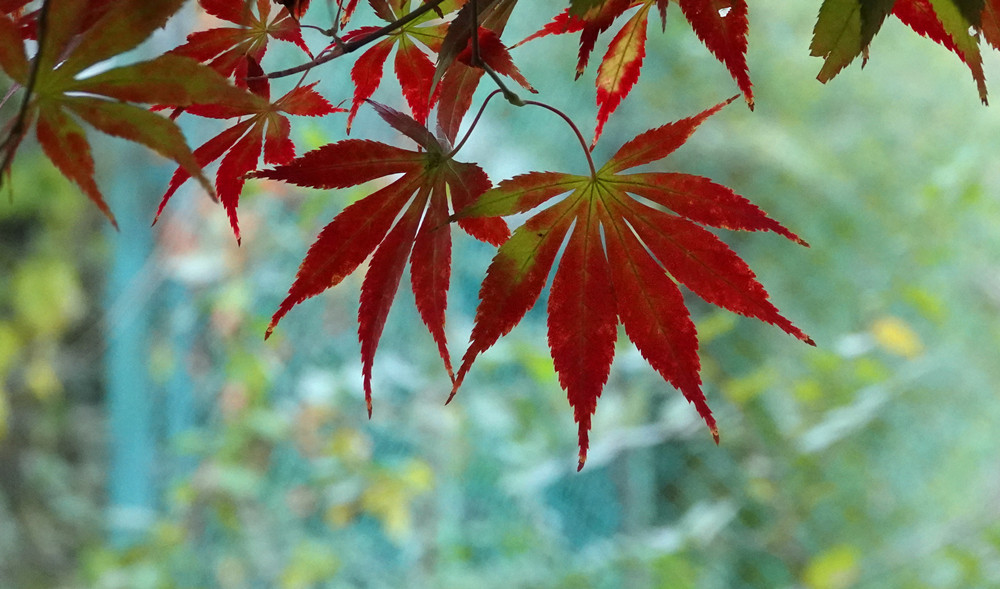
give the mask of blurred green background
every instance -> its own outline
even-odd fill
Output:
[[[123,227],[117,234],[27,141],[0,206],[0,589],[257,587],[600,588],[971,588],[1000,586],[1000,361],[1000,139],[1000,111],[980,105],[969,72],[956,57],[890,19],[872,45],[869,65],[855,64],[825,87],[814,80],[822,62],[807,53],[818,2],[760,1],[752,4],[749,62],[757,100],[755,113],[736,103],[708,121],[662,168],[706,175],[737,190],[812,243],[808,250],[769,234],[723,235],[755,270],[781,311],[819,343],[812,349],[772,328],[689,299],[701,336],[706,394],[719,422],[723,443],[716,447],[692,408],[650,369],[623,337],[593,425],[591,457],[582,473],[575,473],[576,429],[548,357],[542,305],[479,361],[453,404],[442,406],[450,386],[405,287],[393,307],[375,364],[374,418],[364,416],[355,322],[360,275],[295,309],[266,344],[263,330],[317,231],[362,191],[297,191],[278,184],[252,183],[240,205],[243,245],[237,248],[222,210],[191,186],[173,201],[158,225],[147,226],[172,170],[160,160],[117,141],[95,136],[103,184]],[[643,79],[609,124],[594,156],[602,160],[639,131],[701,111],[737,92],[735,85],[672,6],[665,36],[652,26]],[[462,158],[480,162],[495,180],[532,169],[585,171],[585,163],[567,129],[549,113],[495,104]],[[599,45],[588,73],[573,83],[575,38],[545,38],[517,50],[514,57],[545,100],[572,113],[588,134],[593,120],[593,75],[604,47]],[[453,355],[463,351],[491,248],[458,237],[448,326]],[[328,124],[298,123],[300,152],[343,136],[338,118]],[[334,102],[347,97],[347,65],[328,65],[319,89]],[[550,14],[518,6],[508,37],[519,40]],[[364,112],[354,127],[394,141],[376,117]],[[997,89],[1000,59],[987,54],[987,78]],[[219,130],[207,125],[189,128],[195,143]]]

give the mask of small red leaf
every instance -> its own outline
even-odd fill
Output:
[[[394,41],[390,39],[386,39],[375,44],[358,58],[351,71],[351,77],[355,85],[354,97],[348,118],[347,130],[349,134],[354,117],[365,100],[372,96],[381,82],[383,68],[386,60],[393,47]]]
[[[645,51],[647,21],[650,4],[646,4],[634,15],[625,24],[612,41],[598,71],[596,79],[598,112],[595,133],[591,143],[592,148],[597,142],[610,115],[630,91],[639,77]]]
[[[241,241],[237,215],[239,197],[245,182],[245,174],[256,167],[261,154],[262,130],[261,126],[255,126],[237,142],[223,159],[218,169],[216,188],[218,196],[226,211],[238,243]]]
[[[476,358],[519,322],[537,300],[566,233],[571,231],[552,285],[548,311],[549,340],[554,366],[578,421],[579,467],[583,466],[588,451],[590,422],[613,359],[618,319],[644,358],[694,405],[718,443],[718,430],[701,390],[697,335],[675,281],[682,283],[710,303],[771,323],[812,345],[813,341],[778,312],[748,266],[714,235],[685,218],[654,209],[629,196],[630,192],[696,220],[724,227],[778,232],[792,239],[798,239],[742,197],[703,178],[679,174],[618,175],[617,171],[661,159],[681,145],[704,119],[722,107],[724,103],[693,117],[649,131],[628,142],[608,163],[590,177],[536,172],[503,181],[453,218],[477,218],[523,212],[543,204],[559,194],[568,194],[528,219],[497,252],[482,283],[473,332],[452,389],[453,397]]]
[[[253,121],[249,120],[231,127],[208,141],[193,152],[195,159],[202,168],[219,158],[235,144],[253,125]],[[174,173],[169,183],[168,188],[163,196],[154,218],[154,224],[161,214],[170,198],[185,181],[190,178],[190,174],[183,168],[178,168]]]
[[[431,96],[431,84],[435,69],[434,65],[425,53],[410,41],[404,38],[400,40],[395,59],[395,71],[408,105],[414,118],[422,124],[426,122],[430,109],[436,100],[439,89],[435,89],[435,95]]]
[[[748,21],[747,16],[747,5],[745,0],[679,0],[680,7],[696,34],[716,57],[725,64],[739,87],[751,109],[754,104],[751,83],[746,62]]]

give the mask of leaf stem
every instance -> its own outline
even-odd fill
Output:
[[[452,158],[464,145],[469,138],[484,112],[487,105],[494,96],[503,92],[504,91],[498,89],[493,91],[487,96],[461,141],[447,154],[446,158]]]
[[[393,22],[361,38],[344,43],[338,41],[335,48],[330,52],[319,56],[310,61],[295,67],[266,74],[267,78],[272,79],[284,77],[309,70],[317,66],[354,51],[401,28],[429,12],[437,9],[444,0],[430,0]]]
[[[30,102],[38,76],[42,59],[42,51],[46,39],[48,16],[50,4],[50,0],[45,0],[40,7],[37,19],[37,42],[38,50],[33,61],[25,89],[25,95],[18,112],[17,116],[8,133],[0,145],[0,150],[3,154],[3,158],[0,162],[0,187],[3,182],[3,175],[11,165],[18,145],[26,133],[25,124]]]
[[[587,159],[591,174],[591,178],[596,181],[597,173],[595,165],[592,158],[590,150],[587,143],[579,129],[568,116],[560,110],[552,106],[538,101],[529,100],[522,103],[525,105],[531,105],[541,107],[550,111],[561,117],[572,129],[576,135],[582,147]]]

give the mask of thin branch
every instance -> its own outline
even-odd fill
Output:
[[[8,134],[0,145],[0,152],[3,152],[3,159],[0,163],[0,186],[3,181],[3,174],[10,168],[18,145],[27,131],[25,127],[30,102],[37,79],[42,58],[42,50],[45,44],[50,0],[45,0],[39,10],[37,21],[37,40],[38,50],[33,61],[25,89],[25,94],[16,118]]]
[[[427,13],[436,9],[445,0],[433,0],[422,5],[395,21],[359,39],[344,43],[338,43],[335,39],[336,47],[331,52],[323,54],[308,62],[295,67],[266,74],[267,78],[272,79],[284,77],[309,70],[339,57],[357,50],[364,46],[401,28]]]
[[[457,145],[448,153],[447,157],[452,158],[464,145],[471,135],[472,132],[475,128],[484,112],[486,107],[492,98],[502,92],[502,90],[495,90],[488,95],[471,124],[465,135]]]
[[[558,109],[542,102],[529,100],[524,102],[525,105],[532,105],[541,107],[555,113],[565,120],[567,124],[571,127],[576,134],[586,156],[590,170],[592,179],[596,180],[597,172],[587,143],[579,129],[567,115]]]

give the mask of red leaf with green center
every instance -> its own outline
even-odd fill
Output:
[[[579,12],[567,9],[539,31],[517,44],[548,35],[581,31],[577,78],[583,73],[599,35],[610,28],[617,19],[633,8],[639,8],[615,34],[603,59],[595,80],[598,110],[593,145],[597,142],[609,117],[627,96],[639,78],[645,53],[647,23],[650,9],[655,6],[664,19],[666,6],[665,0],[607,0],[609,1],[578,5]],[[677,0],[686,18],[701,41],[727,67],[749,105],[753,109],[753,94],[746,61],[748,20],[746,0]]]
[[[421,143],[419,152],[370,141],[346,140],[329,144],[276,168],[252,173],[249,177],[268,178],[314,188],[342,188],[401,173],[400,177],[344,209],[320,233],[304,258],[287,296],[273,316],[265,337],[269,336],[279,321],[297,304],[340,283],[374,252],[362,288],[359,324],[365,393],[370,405],[371,391],[370,380],[375,351],[407,257],[411,263],[411,283],[419,313],[436,343],[447,371],[452,374],[444,328],[447,291],[450,275],[451,241],[448,225],[449,211],[472,204],[491,184],[479,166],[453,161],[428,131],[410,117],[375,102],[376,112],[391,125]],[[506,225],[501,219],[481,219],[469,224],[459,223],[474,237],[496,243],[508,237]]]
[[[199,3],[206,12],[220,19],[237,25],[237,27],[219,27],[193,33],[187,37],[187,42],[170,51],[174,54],[186,56],[209,65],[225,77],[236,75],[236,85],[245,86],[244,75],[239,75],[246,67],[248,58],[260,63],[267,50],[269,40],[273,38],[295,44],[307,54],[312,55],[301,37],[301,30],[295,16],[286,9],[280,10],[275,18],[271,21],[271,0],[259,0],[252,2],[225,0],[199,0]],[[303,12],[309,3],[297,2]]]
[[[591,146],[595,145],[601,134],[605,123],[611,114],[630,91],[639,77],[645,50],[647,19],[650,5],[646,4],[628,20],[612,41],[598,70],[596,81],[598,113],[597,124]]]
[[[394,62],[394,69],[413,117],[423,125],[437,98],[440,87],[431,95],[432,80],[435,69],[428,55],[413,42],[417,41],[433,52],[439,49],[449,26],[445,23],[426,24],[439,19],[433,10],[404,25],[377,42],[360,56],[351,70],[351,77],[355,84],[355,92],[348,118],[347,129],[349,134],[354,117],[361,105],[374,94],[381,82],[384,65],[393,48],[399,47]],[[391,22],[410,14],[411,0],[404,0],[390,4],[383,0],[378,0],[372,3],[376,14],[383,20]],[[377,26],[363,28],[344,34],[345,41],[361,38],[378,30]],[[447,0],[438,7],[448,14],[459,3],[455,0]]]
[[[251,85],[258,93],[249,104],[221,104],[193,105],[187,109],[188,113],[214,118],[250,117],[218,134],[194,151],[198,166],[205,166],[223,156],[216,178],[216,190],[230,220],[237,242],[241,241],[237,213],[237,208],[247,172],[255,169],[263,151],[265,163],[274,164],[285,163],[293,159],[295,154],[294,145],[290,139],[290,122],[282,113],[303,116],[322,116],[344,110],[333,106],[312,89],[315,84],[295,88],[274,102],[269,102],[269,85],[266,78],[260,78]],[[179,168],[173,175],[156,213],[157,219],[175,192],[190,176],[184,168]],[[255,76],[264,74],[254,60],[248,59],[248,71]]]
[[[577,15],[571,14],[570,9],[566,9],[545,26],[541,30],[518,43],[515,47],[534,39],[553,34],[563,34],[581,31],[580,45],[576,73],[578,79],[586,67],[599,35],[606,30],[610,28],[616,19],[629,9],[644,3],[634,0],[608,0]]]
[[[987,104],[987,93],[981,55],[978,44],[978,36],[969,35],[970,30],[978,29],[980,22],[973,22],[963,13],[962,5],[957,5],[954,0],[898,0],[892,13],[917,33],[930,38],[956,54],[966,63],[977,85],[981,102]]]
[[[692,221],[733,229],[773,231],[800,243],[804,242],[739,195],[704,178],[682,174],[620,174],[624,170],[662,159],[686,141],[700,123],[733,99],[694,116],[644,133],[624,145],[593,177],[538,171],[502,182],[453,217],[457,219],[489,217],[529,211],[563,194],[570,193],[528,219],[497,252],[483,282],[470,343],[455,379],[452,396],[460,386],[477,356],[510,331],[536,302],[564,239],[567,245],[554,278],[548,305],[548,337],[554,365],[579,427],[579,468],[586,459],[591,418],[612,364],[618,320],[645,359],[695,407],[718,442],[717,427],[701,391],[696,333],[676,284],[683,284],[710,303],[772,324],[812,345],[812,341],[778,312],[748,266],[719,239]],[[671,210],[673,215],[642,203],[636,196]]]

